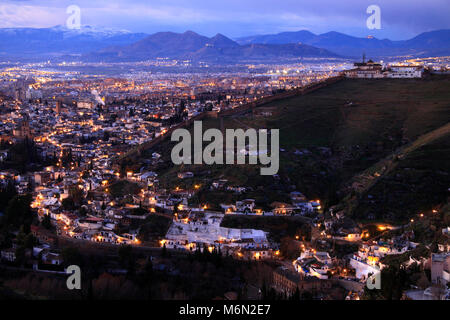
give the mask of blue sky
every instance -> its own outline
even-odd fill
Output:
[[[136,32],[154,33],[160,31],[182,32],[190,30],[209,36],[220,33],[233,38],[256,34],[267,34],[285,31],[309,30],[315,33],[322,33],[330,31],[337,31],[359,36],[373,35],[379,38],[388,38],[396,40],[410,38],[422,32],[440,29],[450,29],[450,0],[315,0],[311,1],[297,0],[137,0],[130,1],[117,0],[0,0],[0,27],[50,27],[56,25],[64,25],[68,17],[65,9],[70,5],[78,5],[81,10],[81,24],[87,25],[124,29]],[[381,8],[381,30],[367,30],[366,19],[370,16],[366,12],[367,6],[375,4]]]

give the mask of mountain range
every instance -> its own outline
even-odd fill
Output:
[[[327,50],[304,44],[289,43],[285,44],[251,44],[241,45],[221,34],[218,34],[210,38],[203,36],[191,31],[187,31],[183,33],[161,32],[150,35],[132,44],[123,46],[113,46],[85,55],[88,60],[124,61],[128,61],[132,60],[137,61],[160,57],[166,57],[178,59],[189,59],[195,61],[205,61],[213,63],[223,63],[244,62],[265,61],[291,59],[297,59],[300,57],[338,57],[338,55]]]
[[[370,36],[366,38],[356,37],[333,31],[317,35],[311,32],[304,30],[293,32],[284,32],[276,34],[250,36],[236,39],[239,44],[246,45],[255,43],[268,44],[277,44],[300,43],[322,48],[329,50],[343,56],[347,56],[355,57],[360,56],[364,53],[372,57],[384,57],[392,55],[407,55],[412,54],[420,56],[433,55],[446,55],[450,54],[450,30],[439,30],[423,33],[409,40],[394,41],[387,39],[379,39]]]
[[[395,41],[384,39],[355,37],[334,31],[318,35],[305,30],[267,35],[257,35],[233,40],[219,33],[211,38],[189,31],[183,33],[161,32],[149,35],[144,33],[134,33],[123,30],[104,29],[84,26],[80,29],[70,29],[60,26],[49,28],[0,28],[0,59],[5,60],[30,59],[34,60],[53,59],[75,59],[87,61],[140,61],[163,57],[177,59],[186,59],[220,64],[252,62],[290,61],[304,57],[323,57],[329,58],[342,57],[351,58],[360,57],[364,52],[370,58],[404,55],[428,56],[433,55],[450,55],[450,30],[440,30],[423,33],[409,40]]]

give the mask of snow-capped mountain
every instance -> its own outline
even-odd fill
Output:
[[[0,56],[6,57],[37,58],[43,55],[50,56],[56,56],[72,54],[77,55],[98,50],[105,47],[130,44],[140,40],[147,36],[145,33],[134,33],[124,30],[119,30],[87,26],[83,26],[79,29],[70,29],[64,26],[56,26],[49,28],[6,28],[0,29]]]
[[[61,32],[68,37],[80,35],[87,35],[98,38],[106,38],[115,36],[122,35],[132,34],[132,32],[127,30],[121,29],[117,29],[101,27],[95,26],[83,25],[78,29],[72,29],[62,25],[58,25],[48,29],[52,30],[56,32]]]

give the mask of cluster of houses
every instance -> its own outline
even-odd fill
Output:
[[[309,215],[321,212],[320,200],[307,200],[305,196],[299,192],[295,191],[290,193],[291,203],[278,202],[278,201],[271,203],[272,210],[266,211],[256,207],[255,199],[245,199],[236,201],[235,204],[220,204],[221,208],[223,209],[225,214],[242,215],[256,215],[273,216],[296,215]],[[227,190],[231,191],[236,190],[240,193],[245,191],[246,187],[227,187]]]
[[[385,265],[380,261],[387,255],[402,254],[415,248],[418,244],[413,242],[407,241],[399,243],[390,242],[390,243],[380,241],[370,244],[365,243],[360,245],[358,252],[354,253],[350,259],[350,266],[355,269],[355,274],[358,279],[365,280],[371,274],[376,274],[382,270]]]
[[[52,246],[54,238],[50,234],[48,238],[44,236],[45,230],[42,234],[36,226],[32,226],[32,230],[33,234],[39,235],[39,239],[38,244],[36,244],[31,248],[25,248],[23,253],[24,263],[31,266],[33,270],[37,270],[58,271],[62,272],[63,270],[62,266],[64,261],[63,255],[59,251],[52,249]],[[16,241],[13,241],[12,247],[3,249],[0,252],[0,261],[7,263],[14,263],[18,259],[17,254],[18,245]]]
[[[77,239],[118,244],[134,244],[139,243],[137,236],[138,230],[131,230],[126,233],[117,234],[118,227],[129,226],[133,219],[145,219],[151,212],[147,210],[138,210],[144,204],[162,205],[150,191],[142,189],[139,195],[133,195],[131,199],[121,202],[121,198],[115,198],[110,194],[101,190],[112,181],[116,181],[117,175],[111,170],[90,170],[90,177],[83,177],[81,170],[77,171],[73,170],[69,171],[53,167],[48,167],[42,172],[34,173],[35,189],[35,196],[31,206],[36,210],[41,221],[47,216],[60,234]],[[64,200],[70,197],[73,192],[73,188],[77,189],[83,199],[81,209],[85,214],[76,213],[63,207]],[[144,188],[155,181],[157,175],[152,172],[144,172],[139,174],[127,175],[127,180],[140,182],[135,184]]]
[[[299,273],[305,276],[309,276],[314,277],[321,279],[328,279],[334,262],[328,252],[318,251],[314,249],[305,249],[297,259],[293,263],[294,269]]]

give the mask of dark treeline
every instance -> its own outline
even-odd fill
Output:
[[[56,164],[57,160],[55,156],[48,157],[44,157],[40,154],[38,149],[35,143],[32,139],[25,138],[12,144],[2,142],[0,145],[0,150],[8,150],[8,156],[4,161],[0,163],[0,170],[9,169],[17,170],[18,172],[23,173],[29,170],[44,166],[52,165]]]

